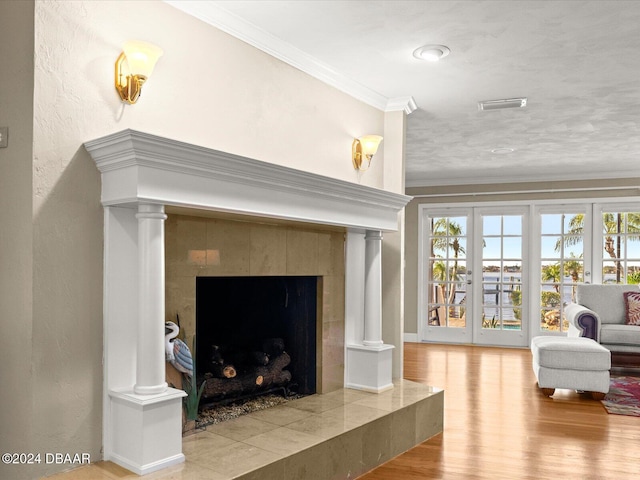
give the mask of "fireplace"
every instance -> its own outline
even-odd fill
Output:
[[[131,130],[125,130],[85,143],[102,176],[101,202],[104,207],[104,387],[103,432],[104,458],[142,475],[183,461],[181,423],[183,391],[168,387],[165,379],[164,322],[180,314],[181,324],[195,335],[195,278],[207,276],[322,276],[322,318],[317,343],[317,382],[322,393],[343,387],[377,393],[392,389],[392,345],[382,343],[382,303],[381,260],[382,232],[398,230],[398,214],[411,198],[404,195],[226,153]],[[247,232],[218,241],[218,229],[209,230],[207,215],[230,214],[244,218],[263,219],[238,228]],[[199,217],[184,221],[199,227],[181,232],[180,222],[170,225],[175,213]],[[326,258],[341,258],[343,275],[331,274],[334,264]],[[226,269],[239,267],[244,273],[230,273]],[[327,249],[340,252],[338,256],[326,256]],[[339,249],[328,238],[339,238]],[[400,320],[388,319],[395,326],[400,326]]]
[[[275,389],[284,389],[287,393],[312,394],[316,392],[316,368],[317,294],[320,278],[311,276],[255,276],[251,277],[197,277],[196,283],[196,363],[199,377],[209,376],[208,385],[216,388],[205,388],[202,403],[215,403],[264,394]],[[290,373],[281,376],[280,363]],[[279,361],[283,355],[287,356],[286,360]]]

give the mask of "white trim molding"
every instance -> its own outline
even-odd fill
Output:
[[[409,333],[405,332],[403,337],[403,341],[406,343],[419,343],[418,333]]]
[[[154,395],[140,395],[128,390],[113,390],[109,392],[111,412],[111,430],[113,434],[107,459],[141,476],[186,461],[182,450],[182,398],[188,395],[182,390],[167,388],[164,392]]]
[[[404,111],[408,115],[414,112],[418,108],[414,98],[411,96],[407,97],[401,97],[389,99],[386,106],[385,111],[389,112],[394,111]]]
[[[107,206],[146,203],[227,212],[362,229],[397,231],[397,214],[410,201],[411,197],[349,182],[193,145],[133,130],[125,130],[85,143],[85,147],[91,155],[102,175],[102,205]]]

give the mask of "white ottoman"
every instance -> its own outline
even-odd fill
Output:
[[[611,365],[611,356],[610,351],[592,339],[581,337],[555,337],[539,336],[532,339],[531,348],[533,359],[532,365],[538,382],[539,387],[544,395],[552,396],[556,388],[573,389],[591,393],[594,399],[601,400],[609,390],[609,372]]]

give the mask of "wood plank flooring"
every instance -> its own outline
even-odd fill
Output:
[[[621,416],[608,414],[601,403],[586,395],[567,390],[557,390],[553,398],[544,397],[536,387],[529,350],[468,346],[455,346],[407,343],[405,347],[405,378],[445,389],[444,432],[362,476],[358,480],[467,479],[565,479],[640,479],[640,417]],[[635,372],[613,370],[612,374],[640,374]]]

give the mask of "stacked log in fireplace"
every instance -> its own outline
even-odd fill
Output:
[[[209,362],[200,370],[205,372],[203,378],[206,382],[202,396],[201,403],[215,403],[254,396],[280,389],[287,395],[292,376],[290,371],[285,368],[292,362],[289,355],[285,350],[284,340],[280,338],[267,338],[255,345],[242,347],[230,345],[211,345],[210,349]]]

